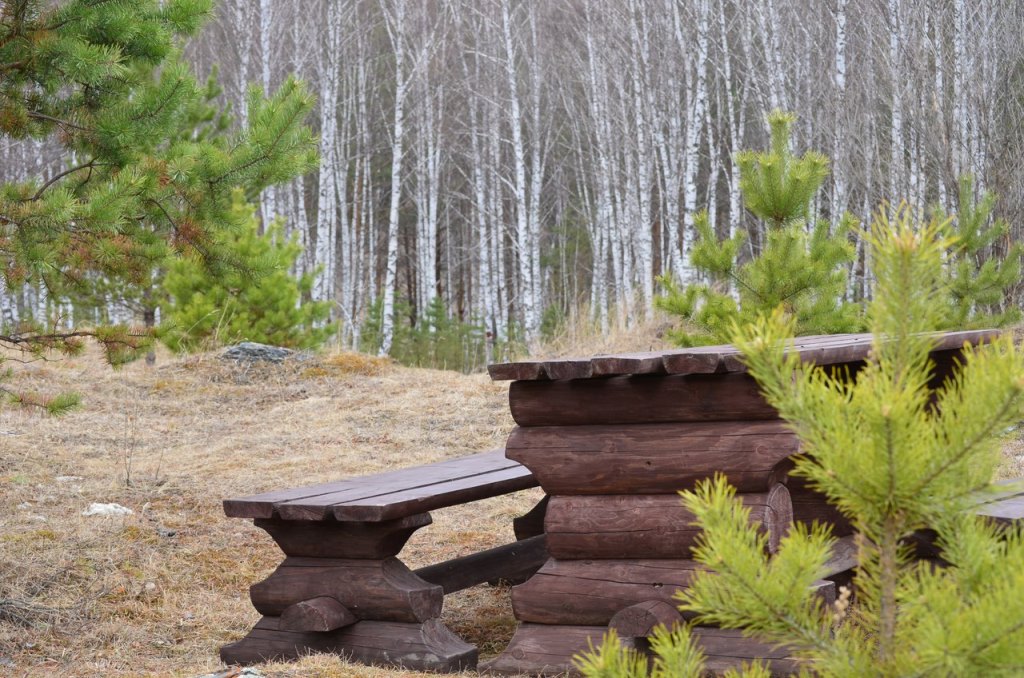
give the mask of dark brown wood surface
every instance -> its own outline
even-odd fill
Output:
[[[529,471],[505,457],[503,449],[486,452],[427,465],[307,487],[276,491],[248,497],[224,500],[225,513],[230,517],[263,518],[279,517],[286,520],[315,521],[331,518],[348,521],[377,521],[392,520],[415,514],[537,486]]]
[[[502,675],[555,676],[565,675],[578,676],[572,660],[574,656],[600,644],[608,628],[601,626],[553,626],[534,624],[521,624],[505,652],[481,667],[486,671]],[[797,661],[789,657],[787,649],[745,637],[740,631],[699,627],[692,630],[696,642],[703,648],[709,673],[717,676],[730,669],[738,670],[742,663],[760,659],[765,661],[773,675],[790,675],[799,669]],[[619,640],[625,647],[636,647],[634,639],[625,638]]]
[[[791,481],[789,485],[793,511],[793,521],[810,525],[815,522],[832,526],[832,536],[840,537],[852,534],[854,530],[852,525],[846,517],[828,500],[827,496],[800,483]]]
[[[513,530],[515,535],[518,540],[522,540],[543,534],[543,529],[544,521],[549,500],[549,496],[545,495],[532,509],[525,514],[513,519]]]
[[[684,507],[678,494],[640,495],[552,496],[545,523],[548,551],[553,558],[564,560],[583,559],[665,558],[680,559],[689,558],[702,530],[695,522],[695,516]],[[775,552],[782,537],[788,532],[792,517],[792,509],[787,488],[777,483],[769,492],[740,494],[739,498],[750,513],[750,522],[768,537],[767,546],[769,552]]]
[[[288,521],[279,519],[255,519],[254,524],[269,533],[285,554],[292,556],[319,558],[353,558],[380,559],[398,554],[414,531],[433,522],[429,514],[421,513],[394,520],[377,523]]]
[[[513,430],[506,445],[506,455],[528,467],[548,494],[583,494],[663,493],[692,488],[696,481],[722,472],[740,492],[763,492],[785,475],[789,456],[799,451],[798,439],[782,422],[776,420],[701,423],[520,427]]]
[[[294,632],[280,629],[278,617],[263,617],[244,639],[221,647],[220,656],[225,664],[244,665],[276,659],[293,659],[315,652],[337,653],[352,661],[368,664],[394,665],[413,670],[451,673],[475,669],[477,664],[477,649],[454,634],[438,620],[434,619],[421,623],[402,623],[375,621],[365,621],[331,632]]]
[[[512,588],[512,603],[515,616],[521,621],[549,624],[607,625],[614,615],[622,609],[644,602],[657,601],[673,604],[676,591],[689,586],[695,574],[706,568],[691,560],[645,559],[611,560],[573,560],[565,561],[550,559],[528,582]]]
[[[280,614],[279,629],[293,631],[327,632],[348,626],[357,622],[358,618],[335,598],[326,595],[290,605]]]
[[[732,345],[717,345],[653,352],[629,353],[589,357],[526,361],[490,365],[488,369],[492,380],[568,380],[619,375],[682,374],[707,374],[747,371],[739,352]],[[790,350],[795,350],[804,362],[823,366],[862,361],[868,356],[873,339],[871,334],[808,335],[793,339]],[[955,351],[967,344],[978,344],[990,341],[1000,333],[997,329],[934,333],[935,351]]]
[[[615,377],[597,379],[545,382],[541,381],[515,381],[510,386],[509,397],[510,409],[516,423],[522,426],[592,425],[777,419],[777,413],[763,398],[755,381],[746,374],[686,375]]]
[[[573,664],[573,656],[600,645],[608,629],[604,626],[550,626],[534,624],[520,624],[511,642],[503,653],[494,659],[481,665],[481,670],[486,674],[524,676],[580,676]],[[636,647],[632,639],[619,639],[624,647]]]
[[[278,616],[291,605],[322,596],[333,597],[361,619],[413,622],[423,621],[439,616],[442,604],[443,594],[441,587],[422,580],[395,558],[379,560],[355,560],[289,557],[266,579],[250,587],[250,597],[255,608],[263,615]]]
[[[608,627],[616,631],[621,638],[636,638],[649,636],[657,626],[662,626],[669,630],[676,624],[682,621],[683,617],[675,605],[659,600],[652,600],[632,605],[615,613],[609,622]]]
[[[536,572],[549,558],[545,547],[545,535],[538,535],[530,538],[418,569],[415,574],[427,582],[441,586],[445,594],[456,592],[485,582],[498,581],[523,581]]]
[[[773,675],[791,675],[799,670],[800,663],[789,656],[789,650],[776,644],[745,637],[742,631],[731,629],[722,629],[707,627],[695,627],[692,631],[693,636],[707,655],[706,668],[710,675],[719,675],[731,669],[736,670],[743,663],[749,663],[759,658],[766,664]]]

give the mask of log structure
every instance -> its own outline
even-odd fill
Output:
[[[494,380],[512,380],[508,400],[517,427],[508,438],[505,455],[529,468],[549,496],[544,527],[550,559],[528,581],[512,588],[513,612],[521,624],[509,647],[486,667],[498,674],[557,675],[574,672],[573,657],[600,640],[609,627],[616,629],[624,644],[642,649],[654,626],[681,621],[673,596],[704,568],[690,558],[699,532],[676,493],[718,473],[724,474],[750,512],[750,521],[766,535],[766,548],[772,553],[793,522],[827,522],[840,539],[822,577],[812,588],[829,605],[856,563],[856,538],[849,522],[824,496],[788,474],[794,456],[801,453],[798,440],[763,397],[733,346],[714,347],[491,365],[489,372]],[[744,638],[735,631],[701,628],[696,631],[715,675],[756,657],[768,661],[774,674],[789,674],[798,668],[785,650]],[[791,348],[802,360],[854,378],[871,351],[871,334],[798,337]],[[987,330],[935,335],[935,387],[948,376],[963,345],[988,342],[998,333]]]
[[[546,502],[517,521],[517,542],[412,571],[396,558],[413,532],[432,523],[428,511],[536,486],[530,471],[497,450],[425,466],[313,486],[278,491],[224,501],[227,516],[252,519],[256,525],[268,532],[285,554],[284,562],[266,579],[250,587],[250,599],[262,618],[245,637],[220,649],[224,663],[241,664],[297,657],[312,651],[336,653],[367,664],[393,664],[413,669],[452,672],[476,668],[478,650],[448,630],[439,619],[445,594],[491,580],[524,581],[547,560],[541,528]]]

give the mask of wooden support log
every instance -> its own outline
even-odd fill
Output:
[[[398,554],[415,531],[431,523],[432,519],[428,513],[420,513],[395,520],[376,523],[321,521],[294,521],[274,519],[255,519],[253,524],[269,533],[285,554],[290,556],[318,558],[381,559]]]
[[[545,495],[530,511],[523,515],[513,519],[513,530],[515,535],[518,540],[523,540],[543,534],[544,528],[544,521],[549,501],[549,496]]]
[[[683,617],[675,606],[662,600],[652,600],[632,605],[617,612],[609,622],[608,627],[616,631],[621,638],[636,638],[649,636],[653,632],[654,628],[660,625],[670,629],[674,625],[682,621]]]
[[[799,440],[781,421],[734,421],[662,424],[523,427],[513,430],[506,445],[506,455],[529,469],[548,494],[570,495],[585,494],[643,494],[671,493],[692,487],[699,480],[722,472],[739,492],[763,492],[787,475],[790,456],[799,452]]]
[[[692,630],[692,635],[704,651],[706,658],[705,668],[709,675],[718,676],[730,670],[738,670],[743,663],[748,664],[755,660],[760,660],[765,663],[773,676],[787,676],[797,673],[801,662],[789,656],[789,651],[786,647],[744,636],[741,630],[697,627]]]
[[[323,596],[293,604],[286,608],[281,614],[279,628],[288,631],[296,631],[323,632],[332,631],[355,623],[359,620],[352,612],[334,598],[326,596]]]
[[[645,602],[658,601],[674,606],[674,595],[679,589],[688,587],[694,576],[706,568],[691,560],[650,559],[566,561],[551,559],[528,582],[512,588],[512,604],[515,617],[521,621],[548,624],[605,626],[622,609]]]
[[[600,645],[608,629],[604,626],[551,626],[535,624],[520,624],[506,650],[497,657],[481,666],[481,672],[500,675],[559,676],[580,676],[573,663],[573,656]],[[635,642],[629,638],[621,638],[620,643],[625,647],[636,648]]]
[[[413,622],[425,621],[440,615],[443,596],[442,588],[419,578],[397,559],[361,560],[298,558],[289,557],[265,580],[252,586],[249,591],[252,603],[261,614],[277,617],[291,605],[323,596],[333,597],[361,619]]]
[[[481,668],[485,671],[502,675],[558,676],[565,675],[580,676],[573,663],[574,656],[600,644],[608,628],[601,626],[553,626],[534,624],[521,624],[505,652]],[[799,669],[798,661],[789,657],[787,649],[744,637],[740,631],[699,627],[695,627],[692,632],[696,641],[704,650],[709,675],[720,675],[730,669],[739,669],[742,663],[749,663],[757,659],[764,661],[773,675],[790,675]],[[634,639],[624,638],[619,640],[625,647],[637,647]]]
[[[531,538],[415,570],[415,574],[425,581],[440,586],[446,595],[481,583],[501,580],[512,581],[524,581],[535,573],[548,558],[544,534]]]
[[[639,376],[557,381],[515,381],[510,385],[509,400],[513,419],[521,426],[620,424],[702,421],[737,421],[755,419],[777,419],[777,412],[763,398],[755,381],[745,373],[724,375]]]
[[[679,495],[552,496],[545,523],[548,551],[553,558],[566,559],[689,558],[702,529],[695,523],[695,516],[683,506]],[[787,532],[791,523],[792,513],[788,490],[782,484],[776,484],[770,491],[738,495],[750,512],[750,520],[768,537],[767,546],[769,552],[775,552],[783,535]]]
[[[338,630],[327,632],[294,632],[281,629],[278,617],[263,617],[244,639],[221,647],[220,656],[225,664],[242,665],[281,659],[294,659],[313,652],[335,653],[353,661],[366,664],[395,665],[414,670],[452,673],[477,668],[477,650],[454,634],[436,618],[420,623],[403,623],[372,621],[362,621]]]

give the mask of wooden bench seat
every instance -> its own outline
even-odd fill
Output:
[[[249,588],[254,607],[264,616],[246,637],[220,649],[225,663],[244,664],[281,658],[294,658],[311,651],[334,652],[362,662],[394,664],[418,670],[453,671],[476,668],[477,649],[461,640],[438,620],[445,594],[484,582],[502,579],[520,581],[532,575],[548,559],[542,531],[546,500],[514,522],[517,542],[411,571],[396,557],[414,531],[432,523],[429,511],[536,487],[538,483],[524,466],[505,458],[503,449],[379,474],[225,500],[224,507],[227,517],[248,518],[271,535],[287,557],[267,579]]]
[[[421,466],[305,487],[270,492],[247,497],[224,500],[224,510],[227,517],[318,521],[324,520],[380,522],[409,516],[414,514],[501,495],[539,485],[531,472],[516,461],[507,459],[503,448]]]

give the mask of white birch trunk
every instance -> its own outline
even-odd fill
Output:
[[[313,298],[319,301],[332,300],[335,293],[334,284],[336,268],[336,241],[338,210],[337,161],[336,155],[338,126],[337,111],[341,31],[341,4],[328,1],[326,9],[327,27],[324,46],[321,51],[320,72],[320,159],[316,233],[314,264],[317,268],[313,290]]]
[[[393,115],[390,198],[387,231],[387,246],[385,264],[385,277],[382,291],[380,356],[386,356],[390,353],[394,336],[394,306],[397,275],[399,213],[402,189],[402,166],[404,151],[405,102],[409,80],[405,66],[406,49],[405,18],[405,2],[398,0],[393,5],[393,13],[385,11],[388,31],[395,57],[395,89]]]

